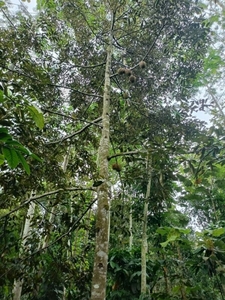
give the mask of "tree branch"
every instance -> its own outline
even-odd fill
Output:
[[[19,206],[12,210],[8,213],[0,217],[0,220],[5,218],[22,208],[31,202],[42,198],[50,196],[54,194],[56,194],[60,192],[73,191],[87,190],[96,191],[94,188],[68,188],[64,189],[63,188],[48,192],[47,192],[41,195],[36,195],[31,197],[27,200],[24,202]]]
[[[88,206],[78,219],[74,222],[67,232],[58,237],[55,241],[42,248],[39,249],[32,253],[27,257],[21,259],[20,262],[24,261],[28,259],[36,254],[41,252],[50,247],[59,241],[64,237],[68,235],[73,229],[76,229],[76,225],[78,226],[79,223],[88,211],[97,200],[97,198],[95,198]],[[6,275],[9,271],[8,269],[6,272],[1,275],[0,274],[0,278],[1,278]]]
[[[145,60],[147,56],[148,56],[150,52],[153,48],[162,31],[163,29],[166,25],[167,24],[163,24],[159,31],[159,32],[156,36],[153,42],[143,57],[143,60]],[[130,68],[128,69],[132,70],[138,67],[139,67],[139,61],[138,64],[137,64]],[[118,75],[118,73],[114,73],[116,74],[113,74],[110,76],[111,78]]]
[[[84,131],[92,125],[96,125],[94,124],[102,120],[102,117],[99,117],[99,118],[95,120],[92,122],[91,122],[79,130],[74,133],[73,133],[69,135],[67,135],[61,139],[57,141],[50,142],[45,145],[47,145],[60,143],[66,140],[67,139],[73,138],[74,136],[79,134]]]
[[[225,115],[220,105],[215,96],[212,92],[210,88],[211,87],[207,87],[208,92],[212,98],[215,104],[215,105],[218,109],[223,119],[224,124],[225,122]]]
[[[118,153],[108,157],[109,162],[112,158],[113,158],[121,156],[125,156],[138,154],[143,153],[147,153],[147,151],[139,150],[135,151],[124,152]]]
[[[221,7],[224,12],[225,10],[225,6],[222,2],[218,0],[214,0],[215,4],[216,4]]]
[[[74,65],[69,68],[70,70],[74,68],[85,68],[83,69],[96,68],[102,66],[106,64],[106,62],[103,62],[96,65],[90,66],[75,65]]]
[[[97,200],[97,198],[95,198],[88,206],[78,219],[74,222],[67,232],[58,237],[56,240],[46,246],[46,247],[39,249],[30,255],[32,256],[48,248],[53,245],[59,241],[64,237],[68,235],[73,229],[76,229],[76,225],[79,224],[79,223],[81,220],[92,206]]]
[[[75,121],[79,120],[80,121],[86,122],[86,123],[98,126],[100,126],[94,123],[93,122],[95,121],[90,122],[92,121],[88,121],[84,119],[79,118],[64,114],[64,113],[55,112],[51,110],[43,108],[40,109],[44,112],[48,112],[48,113],[57,115],[61,116],[65,118],[71,119]]]
[[[75,89],[71,87],[66,86],[58,84],[48,83],[42,83],[41,80],[38,79],[34,77],[24,73],[19,70],[13,70],[1,64],[0,63],[0,67],[9,71],[25,77],[36,81],[38,84],[43,85],[54,87],[68,89],[76,92],[87,96],[94,97],[103,98],[103,96],[102,95],[98,95],[86,93],[79,90]]]

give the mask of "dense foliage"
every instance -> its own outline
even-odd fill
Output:
[[[96,255],[95,248],[97,241],[95,237],[101,226],[99,219],[99,196],[102,185],[106,184],[109,202],[103,209],[109,212],[109,248],[107,282],[105,288],[107,299],[193,299],[225,299],[225,259],[224,190],[224,141],[223,126],[225,122],[221,84],[224,70],[223,51],[224,6],[220,2],[207,5],[190,0],[122,1],[44,1],[38,0],[36,13],[32,16],[22,3],[18,11],[12,10],[9,1],[0,1],[2,25],[0,29],[0,168],[0,225],[1,229],[0,248],[0,299],[30,299],[34,300],[61,299],[90,299]],[[107,154],[108,176],[102,179],[99,160],[104,130],[104,109],[107,89],[110,89],[109,128],[109,150]],[[214,118],[209,126],[194,116],[194,112],[206,109]],[[143,288],[143,273],[146,273],[146,288]],[[111,67],[107,70],[110,52]],[[110,80],[110,87],[106,83],[107,75]],[[142,249],[147,249],[144,258]]]

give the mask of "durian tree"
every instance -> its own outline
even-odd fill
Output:
[[[144,157],[152,148],[156,153],[161,147],[175,149],[185,135],[191,135],[190,126],[196,127],[190,116],[188,98],[192,92],[191,83],[200,70],[206,45],[208,29],[199,8],[191,1],[106,1],[102,2],[90,1],[38,1],[39,10],[34,19],[15,20],[15,28],[11,24],[10,33],[7,28],[2,31],[11,38],[17,37],[15,44],[11,44],[11,51],[1,64],[7,80],[14,81],[23,79],[22,86],[25,95],[29,93],[34,96],[45,116],[46,126],[43,132],[26,129],[23,134],[26,143],[38,149],[38,155],[44,159],[45,165],[32,166],[33,186],[27,183],[27,188],[43,189],[43,178],[47,183],[44,188],[54,188],[59,185],[64,190],[69,191],[68,183],[81,182],[97,190],[97,203],[95,225],[96,236],[91,295],[91,299],[105,299],[109,241],[109,222],[111,174],[109,170],[110,158],[115,154],[126,158],[128,153],[134,159],[144,151]],[[73,160],[68,165],[68,176],[64,174],[59,163],[69,146],[74,147]],[[121,166],[114,162],[114,171],[121,171]],[[142,294],[148,292],[144,282]],[[9,69],[9,63],[14,64],[14,69]],[[38,138],[38,145],[33,144]],[[60,202],[53,201],[56,205]],[[175,137],[175,131],[179,138]]]
[[[87,3],[79,2],[75,4],[70,2],[66,3],[51,3],[48,9],[53,9],[61,5],[61,10],[64,14],[63,18],[72,26],[74,34],[74,44],[81,49],[86,47],[93,49],[94,57],[104,55],[105,68],[101,68],[102,80],[104,85],[99,86],[98,91],[102,91],[103,102],[98,106],[102,108],[102,131],[98,153],[98,173],[100,184],[98,188],[98,207],[96,217],[96,248],[93,273],[91,299],[105,299],[105,292],[107,268],[108,242],[109,181],[108,172],[108,160],[110,145],[110,115],[112,120],[113,131],[118,130],[116,124],[121,124],[123,134],[127,135],[129,130],[126,126],[130,126],[131,121],[124,126],[124,120],[132,117],[133,110],[137,105],[139,110],[152,107],[155,111],[162,108],[168,101],[177,100],[177,104],[187,108],[186,97],[188,96],[187,87],[198,71],[201,64],[201,57],[205,38],[207,30],[204,26],[203,19],[196,19],[195,13],[200,13],[199,9],[190,3],[184,2],[180,3],[164,2],[148,3],[144,1],[135,3],[122,1],[116,2],[92,3],[91,1]],[[114,122],[114,118],[118,119],[121,114],[121,105],[125,116],[120,122]],[[91,73],[89,77],[91,87],[93,87],[95,77]],[[83,74],[81,62],[77,68]],[[84,40],[84,33],[89,38]],[[137,148],[140,141],[134,144]],[[115,138],[113,132],[111,138]],[[93,89],[92,94],[97,92]],[[190,60],[192,61],[190,69]]]

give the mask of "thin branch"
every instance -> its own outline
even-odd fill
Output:
[[[87,69],[91,68],[91,69],[105,65],[106,62],[101,62],[103,63],[100,63],[96,65],[90,66],[78,65],[74,65],[69,68],[70,70],[74,68],[82,68]]]
[[[92,188],[81,188],[77,187],[79,188],[64,188],[66,189],[61,188],[53,191],[47,192],[41,195],[37,195],[30,198],[31,201],[39,199],[55,194],[60,192],[73,191],[88,190],[96,191]]]
[[[92,27],[89,23],[88,20],[80,7],[76,5],[75,6],[73,1],[69,1],[70,4],[76,11],[78,8],[79,12],[87,25],[93,35],[96,37],[96,35],[97,35]],[[86,6],[85,9],[88,9]]]
[[[27,78],[34,80],[40,85],[44,85],[54,87],[68,89],[73,91],[87,96],[94,97],[103,98],[103,96],[99,95],[86,93],[79,90],[75,89],[74,88],[63,85],[50,83],[44,83],[40,80],[34,77],[24,73],[18,70],[13,70],[1,64],[0,63],[0,67],[2,67],[2,68],[10,71],[11,72],[16,73]]]
[[[108,157],[108,161],[109,161],[113,158],[121,156],[125,156],[138,154],[143,153],[147,153],[147,151],[139,150],[135,151],[124,152],[118,153]]]
[[[145,60],[147,56],[148,56],[150,52],[153,48],[154,47],[156,42],[160,35],[163,29],[166,25],[167,24],[163,24],[159,31],[159,32],[156,36],[153,42],[143,57],[142,61],[143,60]],[[139,67],[139,63],[138,61],[138,64],[137,64],[134,66],[128,69],[132,70],[138,67]],[[110,76],[111,78],[118,75],[118,73],[114,73],[116,74],[113,74]]]
[[[67,188],[65,189],[61,188],[56,190],[48,192],[47,192],[41,195],[36,195],[31,197],[27,200],[24,202],[19,206],[12,210],[8,213],[0,217],[0,220],[5,218],[12,214],[13,213],[19,210],[31,202],[42,198],[50,196],[56,194],[60,192],[73,191],[87,190],[96,191],[94,188]]]
[[[1,10],[3,14],[8,21],[14,29],[16,32],[17,30],[15,26],[6,13],[5,13],[4,9],[1,8]]]
[[[95,198],[88,206],[78,219],[74,222],[67,232],[58,237],[56,240],[46,246],[46,247],[39,249],[30,255],[32,256],[48,248],[53,245],[59,241],[64,237],[68,235],[73,229],[76,229],[76,225],[79,224],[79,223],[81,220],[92,206],[97,200],[97,198]]]
[[[208,92],[212,98],[221,115],[223,118],[223,122],[225,122],[225,115],[219,103],[209,87],[207,88]]]
[[[86,109],[83,113],[82,116],[85,116],[86,113],[93,102],[93,99],[92,99],[89,104],[90,105],[87,105]],[[103,78],[97,90],[98,92],[102,86],[102,85],[104,81],[104,80]]]
[[[79,224],[79,223],[88,211],[97,200],[97,198],[95,198],[88,206],[78,219],[76,220],[66,233],[65,233],[60,236],[53,242],[49,244],[45,247],[39,249],[32,253],[27,257],[24,258],[19,261],[22,262],[33,256],[38,253],[41,252],[50,247],[59,241],[64,237],[68,235],[73,229],[76,229],[76,225]],[[0,278],[1,278],[6,275],[9,271],[8,269],[6,272],[1,275],[0,274]]]
[[[79,130],[74,133],[73,133],[69,135],[67,135],[61,139],[60,140],[47,143],[46,145],[55,144],[61,143],[62,142],[68,139],[72,138],[77,135],[84,131],[92,125],[93,125],[98,122],[102,120],[102,117],[99,117],[99,118],[95,120],[92,122],[91,122]]]
[[[49,213],[51,213],[55,215],[55,216],[58,215],[54,213],[44,205],[44,204],[37,200],[34,200],[34,202],[35,202],[39,205],[46,211]]]
[[[100,125],[93,123],[95,121],[88,121],[84,119],[79,118],[64,114],[63,113],[55,112],[51,110],[43,108],[40,109],[44,112],[49,112],[47,113],[58,115],[66,118],[71,119],[75,121],[79,120],[80,121],[86,122],[86,123],[98,126]]]
[[[223,11],[225,11],[225,7],[223,3],[222,2],[218,0],[214,0],[215,4],[216,4],[221,7]]]

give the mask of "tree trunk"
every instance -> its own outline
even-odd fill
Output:
[[[102,131],[98,153],[98,162],[97,162],[99,173],[99,179],[103,182],[98,188],[97,194],[98,200],[96,218],[96,240],[94,261],[92,282],[91,293],[91,300],[104,300],[106,293],[107,266],[108,260],[109,226],[109,193],[108,170],[108,158],[110,141],[109,139],[110,121],[109,117],[110,101],[110,74],[112,54],[112,25],[111,27],[109,37],[109,43],[107,51],[107,57],[105,71],[105,77],[103,101],[102,126]],[[113,14],[111,14],[111,24],[113,24]]]
[[[180,271],[180,287],[181,299],[183,300],[187,300],[185,287],[182,280],[183,280],[183,269],[182,265],[179,267]],[[181,265],[183,260],[182,258],[182,255],[180,250],[179,245],[177,247],[178,259],[180,262]]]
[[[132,202],[132,196],[130,200],[130,206],[131,204],[129,214],[129,248],[131,251],[133,244],[133,233],[132,228],[133,224],[133,220],[132,216],[133,217]]]
[[[27,240],[31,231],[31,221],[32,221],[35,210],[35,204],[36,203],[30,202],[23,230],[22,237],[22,244],[19,252],[21,253],[24,249],[25,249]],[[23,279],[19,279],[14,281],[14,285],[12,293],[13,299],[14,300],[20,300],[21,296],[23,283]],[[30,196],[31,198],[34,194],[32,191]]]
[[[163,266],[163,270],[165,283],[165,292],[169,297],[170,293],[170,287],[168,277],[169,279],[168,272],[168,268],[165,266]]]
[[[148,210],[148,206],[151,188],[151,181],[152,177],[151,170],[151,158],[150,160],[148,156],[147,163],[148,182],[145,200],[144,204],[143,219],[142,239],[141,259],[141,294],[144,295],[147,293],[147,281],[146,260],[146,256],[148,248],[147,239],[147,222]]]

